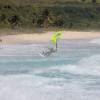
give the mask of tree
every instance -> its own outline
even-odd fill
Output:
[[[44,21],[43,24],[44,27],[48,27],[48,23],[49,13],[48,9],[45,9],[42,14],[43,16]]]
[[[82,2],[85,2],[87,0],[82,0]]]
[[[8,19],[9,24],[10,23],[12,28],[16,28],[14,27],[18,26],[19,18],[17,15],[14,15],[9,18]]]
[[[96,0],[92,0],[92,3],[96,3]]]

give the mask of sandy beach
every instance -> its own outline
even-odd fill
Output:
[[[12,34],[14,35],[10,34],[12,35],[7,34],[9,35],[1,35],[0,38],[2,40],[1,44],[14,44],[27,43],[42,42],[49,42],[51,39],[51,37],[54,32],[52,30],[51,32],[47,32],[39,34],[40,33],[32,33],[28,34],[27,32],[17,32]],[[86,39],[95,38],[99,38],[100,36],[100,32],[90,31],[92,32],[86,32],[72,31],[63,31],[63,34],[62,39]]]

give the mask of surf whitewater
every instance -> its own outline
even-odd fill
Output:
[[[51,44],[43,43],[45,44],[30,44],[6,45],[2,45],[0,51],[0,100],[52,100],[82,100],[99,100],[100,96],[100,66],[100,46],[99,39],[91,39],[87,40],[65,40],[59,41],[58,51],[54,54],[49,57],[42,57],[38,54],[43,50],[43,46],[44,47]]]

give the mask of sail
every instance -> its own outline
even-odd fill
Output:
[[[62,35],[62,32],[60,31],[56,32],[55,31],[54,35],[53,35],[51,40],[53,44],[56,44],[57,42],[57,40],[61,39]]]

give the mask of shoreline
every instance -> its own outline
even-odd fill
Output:
[[[38,34],[40,33],[35,33],[21,32],[16,33],[18,34],[13,33],[15,34],[10,34],[6,35],[8,34],[4,35],[1,35],[0,38],[2,41],[1,43],[0,41],[0,44],[14,44],[29,43],[35,43],[33,42],[37,43],[48,42],[50,41],[52,36],[54,32],[55,31],[47,31],[49,32],[45,32]],[[87,39],[96,38],[100,38],[100,32],[92,31],[85,32],[79,31],[63,31],[62,39]]]

